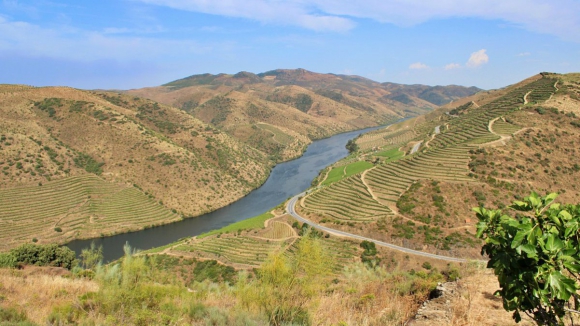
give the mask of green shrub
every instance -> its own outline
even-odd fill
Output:
[[[15,256],[11,253],[0,253],[0,267],[4,267],[4,268],[8,267],[9,268],[13,268],[17,266],[17,261]]]
[[[17,264],[19,263],[31,265],[46,266],[54,266],[66,268],[70,270],[77,264],[75,252],[67,247],[59,246],[56,244],[41,245],[35,244],[24,244],[11,250],[10,254],[14,256]]]

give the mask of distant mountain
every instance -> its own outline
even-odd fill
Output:
[[[205,122],[211,124],[250,145],[264,150],[276,160],[286,160],[300,155],[304,146],[314,139],[330,136],[335,133],[379,125],[405,117],[420,115],[460,97],[474,94],[481,90],[475,87],[445,86],[403,85],[388,83],[383,84],[358,76],[316,73],[302,69],[279,69],[257,74],[242,72],[235,74],[208,74],[194,75],[159,86],[128,91],[129,94],[140,96],[182,109]]]
[[[454,85],[442,86],[410,85],[390,83],[389,82],[381,84],[392,93],[387,98],[406,103],[413,97],[419,98],[438,106],[444,105],[458,99],[473,95],[483,90],[476,87],[467,87]]]

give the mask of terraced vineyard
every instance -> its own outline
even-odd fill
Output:
[[[327,218],[352,221],[372,221],[387,215],[392,215],[396,208],[396,203],[399,198],[416,180],[429,179],[453,182],[472,182],[476,181],[468,176],[470,172],[467,165],[469,161],[469,151],[476,148],[480,145],[500,139],[499,135],[492,133],[489,126],[491,121],[520,108],[525,102],[524,98],[538,100],[548,99],[554,91],[554,79],[544,77],[512,91],[499,99],[457,117],[446,115],[440,116],[437,121],[428,121],[417,124],[413,129],[426,140],[428,134],[433,132],[434,125],[444,125],[440,133],[435,135],[429,143],[429,148],[423,147],[419,152],[401,159],[371,168],[362,176],[353,176],[317,190],[305,198],[304,207],[307,211],[323,219]],[[501,120],[496,120],[498,133],[511,133],[520,128]],[[358,140],[359,145],[374,146],[378,133]],[[410,131],[406,130],[388,135],[396,138],[405,136],[411,138]]]
[[[360,150],[365,151],[370,150],[374,148],[389,148],[401,146],[411,140],[416,136],[413,130],[406,129],[395,131],[390,131],[387,129],[382,129],[365,134],[356,140],[357,145],[359,146]]]
[[[439,150],[431,150],[417,154],[409,158],[382,165],[369,171],[365,176],[365,180],[380,201],[394,209],[396,202],[400,196],[415,180],[426,179],[431,179],[453,181],[471,181],[472,179],[467,176],[469,172],[467,165],[469,158],[468,154],[472,146],[465,145],[460,147],[451,147]]]
[[[291,226],[286,223],[278,221],[271,221],[271,226],[266,229],[262,232],[257,235],[260,237],[274,240],[285,239],[297,236]]]
[[[524,97],[531,101],[547,100],[554,91],[555,79],[549,78],[543,78],[517,89],[498,99],[475,110],[471,110],[467,113],[458,118],[449,118],[448,127],[445,131],[435,137],[430,143],[430,147],[437,147],[441,148],[456,144],[468,143],[475,144],[481,144],[499,139],[497,135],[492,136],[491,132],[488,127],[491,120],[503,116],[520,108],[525,102]]]
[[[0,190],[0,238],[2,242],[0,248],[8,248],[18,243],[29,242],[34,238],[42,242],[63,242],[72,237],[80,237],[97,236],[115,229],[120,230],[138,229],[157,223],[165,223],[181,219],[178,215],[171,212],[149,198],[135,188],[129,188],[106,182],[94,175],[88,174],[79,176],[70,177],[46,183],[41,186],[31,186]],[[17,223],[19,228],[13,228]]]
[[[238,236],[234,237],[219,237],[207,238],[197,242],[181,245],[172,250],[177,253],[181,252],[196,253],[200,256],[204,256],[221,261],[227,264],[239,264],[253,266],[258,266],[265,261],[269,254],[276,251],[285,249],[294,239],[282,241],[276,241],[260,239],[247,236]]]
[[[358,243],[349,240],[345,240],[334,238],[325,238],[321,243],[325,252],[334,259],[331,267],[334,272],[339,272],[347,265],[358,260],[359,253],[357,249],[359,247]],[[295,241],[285,252],[284,254],[288,259],[292,259],[293,255],[297,250],[299,241]]]
[[[304,204],[306,208],[312,211],[317,212],[333,219],[348,221],[372,221],[384,216],[391,215],[391,210],[374,199],[362,181],[361,176],[355,175],[333,184],[306,197]]]
[[[494,132],[501,135],[511,135],[521,129],[519,126],[509,123],[502,119],[498,119],[493,123],[492,128],[493,132]]]
[[[323,185],[331,184],[338,181],[343,179],[343,178],[351,176],[359,173],[372,167],[374,164],[364,161],[354,161],[356,162],[351,162],[347,165],[339,165],[333,168],[328,174],[325,181],[324,180]]]

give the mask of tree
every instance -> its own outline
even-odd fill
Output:
[[[358,151],[359,148],[357,144],[356,145],[356,140],[352,140],[352,139],[348,141],[346,145],[346,149],[350,152],[348,153],[353,153],[357,151]]]
[[[540,325],[562,325],[566,312],[573,311],[569,306],[573,303],[575,308],[580,306],[580,301],[577,292],[580,288],[578,284],[580,268],[580,205],[564,205],[553,203],[558,194],[552,193],[542,198],[534,192],[523,201],[516,201],[509,207],[518,212],[514,217],[504,214],[499,210],[489,210],[483,207],[473,208],[479,220],[477,227],[477,236],[485,241],[481,252],[489,256],[488,268],[493,268],[501,287],[495,294],[502,297],[504,308],[508,311],[514,311],[513,317],[518,323],[521,319],[521,312],[525,313]]]
[[[67,247],[63,247],[56,244],[38,245],[40,244],[24,244],[11,250],[10,253],[16,263],[44,266],[56,266],[71,269],[77,265],[76,255],[72,250]]]

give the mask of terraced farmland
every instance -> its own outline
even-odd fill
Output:
[[[475,110],[471,110],[459,118],[453,118],[448,121],[448,128],[443,132],[435,137],[429,144],[430,147],[436,147],[443,148],[451,145],[468,143],[475,144],[481,144],[499,139],[500,137],[492,134],[488,127],[490,121],[497,118],[519,109],[524,103],[524,96],[530,102],[548,99],[555,90],[554,87],[555,79],[547,78],[543,78],[519,88],[500,98]]]
[[[321,242],[323,249],[328,255],[332,257],[332,270],[335,272],[340,272],[343,268],[345,266],[359,259],[358,243],[348,240],[343,240],[335,238],[324,238]],[[284,254],[288,259],[292,259],[293,255],[298,249],[299,240],[293,243],[285,252]]]
[[[414,127],[416,134],[423,134],[423,138],[433,131],[433,124],[447,126],[429,142],[429,148],[424,147],[419,152],[401,159],[371,168],[361,176],[349,177],[308,195],[304,201],[304,206],[306,210],[323,218],[329,217],[340,220],[359,221],[371,221],[386,215],[392,215],[396,208],[396,202],[415,180],[430,179],[453,182],[469,182],[476,181],[468,176],[469,151],[479,145],[497,140],[502,137],[491,132],[489,125],[491,121],[520,108],[525,103],[525,99],[548,99],[553,92],[555,79],[543,78],[516,89],[495,101],[456,117],[442,115],[438,121],[421,122]],[[361,137],[357,142],[361,146],[376,146],[374,142],[386,134],[383,132]],[[512,133],[517,127],[498,119],[498,133]],[[406,130],[390,134],[390,136],[401,137],[405,135],[411,139],[411,132]]]
[[[351,162],[347,165],[340,165],[333,168],[328,174],[325,180],[321,185],[326,185],[331,184],[343,179],[343,178],[351,176],[362,172],[374,166],[373,164],[365,161],[357,161],[355,162]]]
[[[410,158],[396,161],[391,163],[379,166],[369,171],[365,176],[365,181],[371,190],[376,196],[379,201],[394,209],[396,202],[400,196],[415,180],[424,179],[431,179],[453,181],[473,181],[468,176],[469,171],[467,167],[469,150],[474,147],[465,145],[460,147],[450,147],[443,149],[435,150],[431,150],[417,154]]]
[[[503,135],[511,135],[521,129],[521,127],[512,124],[505,121],[506,120],[498,119],[493,123],[492,127],[492,131],[498,134]]]
[[[34,238],[42,242],[63,242],[75,237],[84,237],[95,236],[115,230],[130,230],[142,228],[154,224],[167,223],[181,218],[152,200],[135,188],[129,188],[109,183],[94,175],[88,174],[80,176],[70,177],[46,183],[41,186],[31,186],[0,190],[0,238],[2,242],[0,248],[5,249],[12,247],[20,243],[29,242]]]
[[[390,131],[387,129],[383,129],[372,132],[366,134],[357,139],[356,142],[360,149],[363,151],[369,150],[375,148],[386,148],[397,147],[408,142],[416,136],[413,130],[405,129],[397,131]]]
[[[335,183],[320,190],[306,197],[304,203],[305,207],[309,210],[330,218],[349,221],[373,221],[383,216],[392,215],[391,210],[374,199],[362,181],[361,176],[356,175]]]
[[[298,236],[297,235],[290,225],[286,223],[278,221],[270,221],[271,225],[266,229],[257,235],[260,237],[274,240],[285,239]]]
[[[182,252],[187,252],[210,258],[219,260],[227,264],[239,264],[253,266],[258,266],[265,261],[270,254],[276,251],[285,249],[294,239],[283,241],[278,241],[259,239],[247,236],[238,236],[234,237],[219,237],[207,238],[197,242],[181,245],[172,250],[177,253]]]

